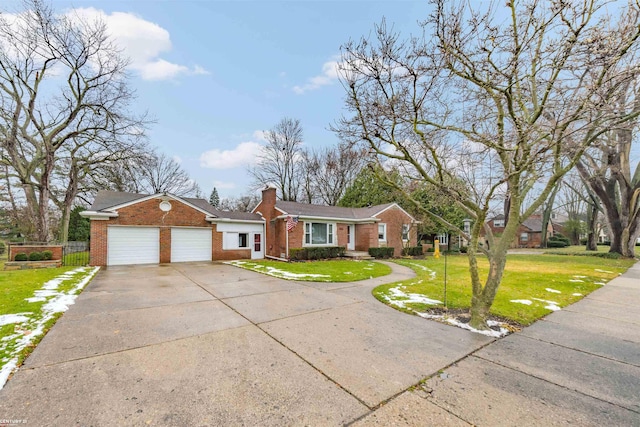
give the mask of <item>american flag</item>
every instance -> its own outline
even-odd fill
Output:
[[[286,223],[287,225],[287,231],[289,232],[295,228],[298,222],[299,218],[297,217],[288,216],[287,219]]]

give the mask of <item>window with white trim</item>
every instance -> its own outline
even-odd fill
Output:
[[[402,224],[402,240],[406,242],[407,240],[408,242],[409,238],[410,224]]]
[[[249,233],[223,232],[223,250],[248,249],[249,247]]]
[[[319,245],[333,245],[334,241],[334,223],[305,222],[305,229],[304,244],[308,246]]]
[[[386,241],[387,225],[384,223],[379,223],[378,226],[378,237],[379,241]]]
[[[494,222],[493,223],[494,227],[499,228],[501,228],[505,226],[505,224],[504,219],[496,219],[492,221]]]
[[[521,233],[520,238],[521,241],[524,242],[528,242],[529,238],[528,240],[528,233]]]
[[[448,237],[449,237],[447,233],[441,233],[441,234],[437,236],[440,245],[448,245]]]

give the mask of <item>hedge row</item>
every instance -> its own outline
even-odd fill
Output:
[[[422,246],[417,246],[415,247],[409,247],[403,248],[402,253],[405,256],[419,256],[423,255],[423,251]]]
[[[34,261],[51,260],[53,255],[52,251],[46,250],[42,252],[31,252],[30,254],[22,253],[17,253],[14,257],[14,261]]]
[[[369,248],[368,253],[373,257],[377,259],[393,257],[394,253],[394,248],[392,247],[380,247],[378,248]]]
[[[336,258],[344,256],[346,248],[344,247],[313,247],[311,248],[291,248],[289,252],[291,260],[314,260]]]

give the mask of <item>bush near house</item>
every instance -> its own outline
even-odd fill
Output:
[[[368,253],[373,257],[377,259],[385,258],[389,258],[393,256],[394,252],[394,248],[392,247],[381,247],[379,248],[369,248]]]
[[[409,247],[403,248],[402,254],[406,256],[419,256],[423,255],[423,251],[422,246],[417,246],[415,247]]]
[[[558,234],[549,238],[547,242],[547,247],[552,248],[561,248],[570,246],[570,242],[569,239],[560,234]]]
[[[2,241],[0,241],[0,255],[2,255],[4,254],[6,250],[6,246],[4,242]]]
[[[346,248],[344,247],[317,247],[315,248],[291,248],[289,252],[291,260],[316,260],[336,258],[344,256]]]
[[[48,250],[46,250],[42,252],[43,260],[51,260],[53,256],[53,252]]]
[[[14,258],[15,261],[27,261],[28,259],[28,255],[25,253],[17,253]]]

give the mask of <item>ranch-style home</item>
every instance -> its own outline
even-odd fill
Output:
[[[404,247],[417,245],[417,221],[396,203],[391,203],[363,208],[350,208],[309,204],[277,200],[275,188],[268,188],[262,191],[262,200],[252,211],[264,218],[266,226],[265,248],[268,256],[280,258],[288,258],[290,248],[341,246],[346,247],[347,251],[366,251],[370,248],[385,247],[394,247],[394,256],[400,256]]]
[[[290,248],[341,246],[353,251],[367,251],[372,247],[394,247],[394,254],[399,257],[403,247],[416,245],[417,235],[414,218],[394,203],[363,208],[346,208],[277,201],[275,188],[267,188],[262,193],[262,200],[252,212],[231,212],[217,210],[203,199],[181,197],[165,193],[150,195],[99,190],[91,207],[80,215],[91,219],[90,265],[100,266],[242,259],[260,259],[265,257],[288,258]]]

